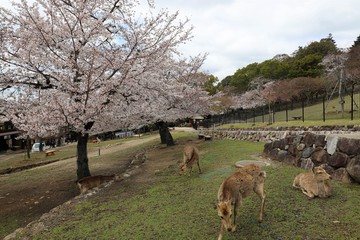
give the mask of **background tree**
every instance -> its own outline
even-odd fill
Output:
[[[360,36],[359,36],[350,49],[349,53],[348,54],[348,58],[346,62],[345,63],[346,72],[348,73],[349,77],[355,81],[359,80],[360,78]]]
[[[208,92],[211,95],[215,95],[221,88],[218,84],[218,78],[213,75],[206,75],[202,73],[203,76],[209,79],[203,84],[203,86],[204,90]]]
[[[213,96],[212,101],[212,109],[211,109],[213,114],[224,114],[233,109],[235,105],[235,101],[233,97],[223,92],[220,92]]]
[[[275,79],[277,80],[286,78],[288,74],[289,70],[288,62],[282,59],[278,60],[272,59],[271,60],[267,60],[261,63],[260,70],[260,76],[266,79]]]
[[[350,49],[349,53],[348,54],[348,58],[344,66],[347,83],[347,85],[350,85],[351,89],[351,119],[353,119],[354,107],[354,96],[355,86],[359,84],[360,78],[360,36],[358,36],[356,40]]]
[[[318,41],[311,42],[311,43],[304,47],[300,47],[293,53],[291,57],[285,54],[279,54],[270,59],[260,63],[252,63],[238,70],[233,75],[228,76],[219,83],[220,85],[229,90],[228,92],[240,94],[251,89],[250,85],[253,80],[257,78],[262,78],[276,80],[290,79],[300,77],[320,77],[324,72],[324,66],[321,64],[324,57],[330,54],[337,54],[339,51],[331,34],[329,36]]]
[[[242,93],[248,90],[248,85],[251,81],[254,78],[258,77],[260,73],[260,70],[258,66],[258,63],[252,63],[241,69],[239,69],[235,72],[233,76],[231,76],[228,85],[221,84],[224,88],[225,87],[229,86],[232,92],[237,93]]]
[[[209,94],[204,86],[208,81],[208,76],[199,72],[201,66],[203,65],[206,55],[202,55],[189,59],[190,60],[183,59],[179,61],[171,61],[173,62],[162,69],[169,69],[166,75],[168,89],[164,90],[152,100],[155,102],[160,101],[161,105],[151,104],[157,108],[152,110],[151,106],[146,107],[147,111],[142,113],[145,118],[149,122],[155,122],[159,128],[161,143],[166,144],[169,146],[174,145],[174,141],[168,128],[168,122],[174,122],[177,120],[191,117],[195,114],[208,114],[210,110],[211,97],[209,97]]]
[[[234,103],[232,107],[232,108],[237,109],[250,109],[265,105],[266,105],[266,101],[262,98],[261,93],[262,92],[258,89],[253,89],[255,90],[250,90],[245,92],[245,93],[238,95],[232,96]]]
[[[297,80],[284,80],[282,81],[277,81],[276,87],[275,91],[276,90],[278,96],[278,100],[282,102],[287,102],[297,98],[299,96],[301,89],[298,85],[296,81]]]
[[[279,100],[279,97],[277,89],[278,82],[273,81],[269,81],[271,82],[266,83],[260,91],[260,95],[266,102],[268,106],[269,118],[269,123],[273,123],[274,121],[274,109],[272,108],[272,104],[273,106],[275,102]]]
[[[309,103],[311,99],[319,95],[323,95],[326,91],[326,82],[324,78],[317,78],[303,77],[299,77],[290,80],[291,89],[296,93],[295,96],[297,96],[301,99],[306,101],[306,103]]]

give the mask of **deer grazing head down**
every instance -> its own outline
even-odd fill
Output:
[[[221,219],[221,227],[219,235],[218,240],[222,239],[224,228],[228,231],[236,231],[236,217],[238,208],[240,205],[242,200],[253,192],[257,194],[260,199],[259,222],[262,222],[263,218],[264,209],[265,201],[265,197],[264,184],[266,176],[266,172],[262,170],[262,168],[254,164],[250,164],[241,168],[225,179],[220,186],[218,193],[218,203],[216,206],[218,211],[218,215]]]
[[[193,165],[196,163],[198,167],[199,171],[200,174],[201,172],[201,170],[199,162],[199,151],[195,146],[191,145],[187,145],[184,147],[183,154],[183,160],[181,164],[180,165],[180,169],[179,174],[182,175],[184,175],[189,169],[189,173],[187,174],[191,175]]]
[[[223,201],[219,203],[218,203],[217,207],[218,211],[218,215],[221,219],[221,223],[223,226],[227,231],[231,231],[235,230],[235,226],[232,226],[231,220],[232,214],[232,206],[231,201]]]

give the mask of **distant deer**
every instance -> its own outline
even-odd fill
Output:
[[[106,182],[108,182],[114,180],[123,180],[123,178],[118,176],[119,175],[112,175],[107,176],[101,175],[91,176],[85,177],[83,178],[78,181],[77,182],[81,195],[90,189],[97,187]]]
[[[312,172],[306,173],[301,173],[296,176],[293,182],[293,187],[300,189],[306,195],[310,198],[315,198],[313,197],[317,196],[321,198],[325,198],[331,196],[331,189],[330,182],[331,176],[320,166],[316,167],[313,167]]]
[[[198,167],[199,171],[200,174],[201,172],[201,170],[199,162],[199,151],[195,146],[191,145],[187,145],[184,147],[183,154],[183,161],[180,166],[180,175],[183,175],[186,171],[189,167],[190,168],[189,175],[191,175],[193,165],[196,163]]]
[[[256,193],[259,197],[261,201],[258,221],[262,222],[263,218],[265,199],[264,185],[266,174],[260,167],[254,164],[250,164],[241,168],[230,176],[225,179],[221,185],[218,191],[218,202],[217,206],[218,214],[221,219],[221,227],[219,235],[218,240],[222,239],[224,227],[228,231],[234,232],[236,229],[236,216],[238,207],[241,205],[243,199],[249,195],[252,191]],[[231,218],[233,214],[233,226],[231,223]],[[232,205],[234,205],[234,210],[232,213]]]

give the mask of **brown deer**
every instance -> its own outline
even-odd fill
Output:
[[[250,164],[241,168],[230,176],[225,179],[221,185],[218,192],[218,202],[217,206],[218,214],[221,219],[221,227],[219,235],[218,240],[222,239],[224,227],[228,231],[234,232],[236,229],[236,216],[238,207],[241,205],[243,199],[249,195],[252,191],[256,193],[259,197],[261,201],[258,221],[262,222],[263,218],[265,199],[264,185],[266,174],[260,167],[254,164]],[[233,226],[231,223],[231,218],[233,214]],[[234,205],[234,209],[232,213],[232,205]]]
[[[183,161],[180,166],[180,175],[183,175],[186,171],[189,167],[190,168],[189,175],[191,175],[193,165],[196,163],[198,167],[199,171],[200,174],[201,172],[201,170],[199,162],[199,151],[195,146],[191,145],[187,145],[184,147],[183,154]]]
[[[77,181],[77,184],[79,188],[81,195],[90,189],[97,187],[106,182],[108,182],[114,180],[123,180],[123,178],[117,175],[113,174],[113,175],[106,176],[102,175],[98,175],[85,177]]]
[[[312,172],[306,173],[301,173],[296,176],[293,182],[293,187],[300,189],[304,194],[310,198],[315,198],[313,197],[317,196],[321,198],[325,198],[331,196],[331,189],[330,182],[331,176],[320,166],[312,168]]]

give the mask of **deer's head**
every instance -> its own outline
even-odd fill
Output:
[[[221,219],[223,226],[226,230],[231,231],[233,230],[233,227],[231,223],[232,210],[231,205],[231,201],[230,200],[226,201],[222,201],[217,204],[218,215]]]
[[[184,175],[187,169],[187,167],[185,163],[182,163],[180,166],[179,173],[180,175]]]
[[[331,175],[330,175],[320,166],[316,167],[312,167],[314,168],[312,170],[314,174],[316,179],[318,182],[322,182],[328,180],[332,179],[331,178]]]

